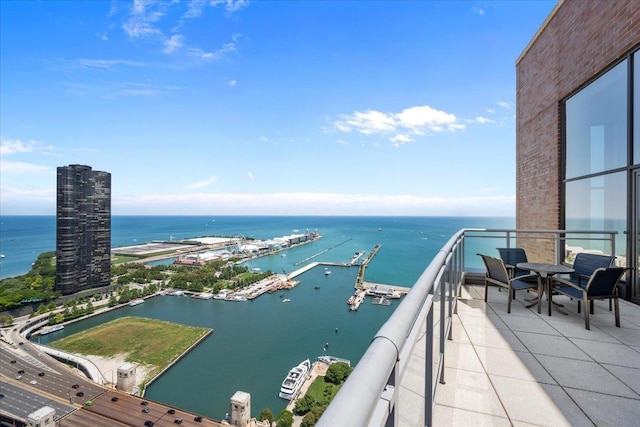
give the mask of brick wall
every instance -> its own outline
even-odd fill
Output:
[[[517,61],[516,172],[516,227],[526,229],[557,229],[561,227],[562,187],[561,120],[561,101],[630,51],[640,43],[640,0],[565,0],[560,1]],[[544,254],[553,249],[534,245],[527,248],[528,252]]]

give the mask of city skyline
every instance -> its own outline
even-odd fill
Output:
[[[408,215],[515,216],[515,61],[555,5],[555,1],[523,2],[260,2],[216,0],[184,2],[0,2],[0,214],[55,214],[56,166],[81,163],[112,174],[112,214],[277,215]]]

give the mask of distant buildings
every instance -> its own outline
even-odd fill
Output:
[[[56,256],[56,281],[55,290],[67,295],[89,288],[107,286],[110,282],[111,218],[111,176],[108,172],[94,171],[90,166],[78,165],[72,165],[57,168]]]

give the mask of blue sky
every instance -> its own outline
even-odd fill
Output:
[[[55,214],[56,167],[81,163],[112,174],[112,214],[267,215],[407,215],[515,216],[515,61],[555,6],[555,1],[209,1],[0,1],[0,214]]]

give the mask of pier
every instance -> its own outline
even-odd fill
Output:
[[[333,249],[342,245],[352,240],[352,238],[348,239],[322,251],[311,256],[307,258],[297,262],[294,265],[296,266],[306,262]]]

